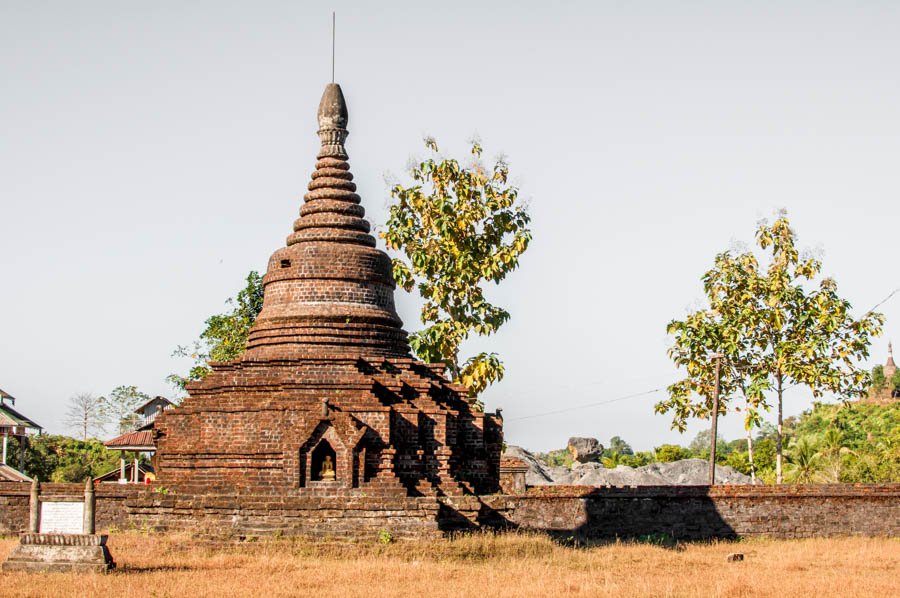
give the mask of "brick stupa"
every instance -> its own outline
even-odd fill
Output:
[[[503,425],[499,415],[476,412],[465,388],[443,378],[444,366],[425,364],[411,357],[406,333],[394,307],[391,259],[376,246],[349,168],[346,146],[348,110],[339,84],[327,85],[318,110],[320,151],[305,200],[286,245],[272,254],[264,280],[264,306],[250,332],[245,354],[236,361],[212,364],[212,373],[188,386],[189,395],[180,406],[162,413],[156,424],[158,484],[188,493],[275,494],[306,496],[432,496],[495,492],[498,488]]]

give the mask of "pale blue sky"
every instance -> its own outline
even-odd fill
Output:
[[[471,348],[497,351],[506,360],[507,378],[485,395],[488,408],[504,407],[508,442],[542,450],[562,446],[569,435],[622,436],[638,448],[689,440],[702,424],[680,438],[651,407],[660,394],[539,418],[517,418],[663,387],[677,376],[666,356],[665,323],[702,299],[700,277],[718,251],[751,240],[757,219],[787,207],[804,246],[821,251],[827,271],[861,313],[900,285],[896,257],[900,183],[900,81],[900,4],[893,2],[570,2],[558,7],[546,2],[338,2],[337,75],[349,103],[351,164],[372,224],[384,224],[388,178],[401,175],[410,156],[422,154],[421,137],[429,133],[454,154],[477,132],[489,153],[503,152],[533,212],[534,242],[519,270],[490,295],[513,314],[500,334]],[[135,384],[151,394],[172,394],[163,378],[186,364],[170,356],[173,349],[197,337],[207,316],[222,309],[250,269],[261,269],[289,232],[314,162],[317,103],[330,74],[330,9],[319,2],[2,2],[0,6],[0,268],[3,274],[0,386],[18,398],[20,410],[59,433],[67,398],[75,392],[105,393],[119,384]],[[872,365],[884,361],[888,335],[900,341],[900,297],[885,304],[886,336],[874,342]],[[414,300],[398,292],[399,309],[409,331],[419,326]],[[786,410],[793,414],[810,405],[809,394],[792,390]],[[727,438],[739,434],[739,418],[729,415],[722,427]]]

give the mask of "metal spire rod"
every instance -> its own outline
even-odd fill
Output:
[[[336,26],[336,22],[335,11],[333,11],[332,16],[332,83],[336,82],[335,81],[335,46]]]

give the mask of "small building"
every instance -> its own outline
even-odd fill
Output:
[[[145,453],[151,455],[155,454],[156,447],[153,441],[153,432],[151,428],[147,430],[138,430],[126,433],[103,443],[109,450],[119,450],[121,454],[118,483],[143,483],[140,462],[140,454]],[[104,474],[99,481],[113,481],[105,479],[111,474]],[[127,453],[134,453],[130,465]]]
[[[121,451],[119,472],[113,471],[96,478],[99,482],[138,483],[143,483],[148,475],[153,476],[153,468],[145,464],[140,464],[140,454],[147,454],[152,457],[156,452],[153,434],[154,423],[159,414],[175,405],[165,397],[157,396],[140,406],[133,411],[139,416],[136,430],[128,432],[103,443],[108,449]],[[130,460],[127,453],[134,453]],[[118,472],[118,479],[114,476]]]
[[[125,467],[124,476],[128,483],[150,483],[155,477],[152,467],[146,463],[141,463],[129,462]],[[123,475],[121,469],[117,468],[94,478],[94,482],[105,483],[122,483]]]
[[[0,435],[2,435],[2,458],[0,458],[0,465],[12,469],[8,464],[9,453],[8,441],[11,436],[19,439],[19,448],[18,471],[23,474],[24,470],[25,449],[28,431],[40,432],[43,428],[17,411],[12,407],[16,400],[12,395],[0,389]],[[30,479],[20,481],[30,481]]]
[[[151,427],[159,414],[165,410],[175,406],[173,402],[162,396],[156,396],[133,411],[139,415],[140,419],[137,426],[139,430]]]

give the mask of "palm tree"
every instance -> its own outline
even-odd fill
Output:
[[[842,455],[849,451],[844,446],[843,434],[838,428],[830,427],[821,435],[820,449],[818,452],[821,464],[821,471],[819,477],[820,481],[831,483],[836,483],[840,482],[842,467]]]
[[[786,471],[788,481],[796,483],[812,483],[818,474],[821,456],[817,451],[818,447],[815,438],[804,436],[791,441],[788,452],[788,461]]]
[[[622,453],[618,451],[610,451],[607,455],[600,460],[604,468],[613,469],[622,463]]]

